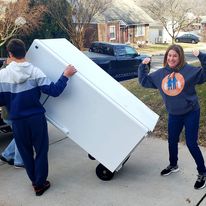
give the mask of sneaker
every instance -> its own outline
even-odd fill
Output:
[[[1,161],[2,161],[10,165],[14,165],[14,159],[7,160],[6,158],[1,155],[0,156]]]
[[[14,165],[15,168],[19,169],[20,168],[24,168],[24,165]]]
[[[164,176],[170,175],[172,173],[178,172],[179,170],[179,169],[178,165],[174,166],[169,165],[169,166],[161,171],[161,175]]]
[[[50,188],[50,182],[48,181],[46,181],[43,185],[42,187],[34,186],[36,185],[32,184],[36,194],[36,196],[41,196],[44,192]]]
[[[197,189],[202,189],[206,186],[205,179],[206,181],[206,176],[202,175],[198,174],[200,175],[197,175],[198,177],[196,182],[195,183],[194,188]]]

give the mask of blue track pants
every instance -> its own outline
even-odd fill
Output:
[[[48,174],[48,133],[47,122],[44,114],[39,114],[37,115],[18,120],[12,120],[12,126],[16,143],[24,163],[26,171],[30,179],[34,185],[41,187],[45,182],[47,178]]]

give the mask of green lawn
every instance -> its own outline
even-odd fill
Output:
[[[169,44],[149,44],[144,46],[136,49],[140,53],[147,53],[154,54],[158,52],[160,52],[164,53],[169,46]],[[201,49],[205,48],[206,50],[206,43],[204,42],[200,42],[197,44],[181,43],[176,43],[182,46],[184,50],[187,49]],[[136,47],[135,48],[137,47],[133,44],[132,46]]]
[[[167,138],[167,113],[161,97],[158,91],[159,90],[151,89],[146,89],[140,86],[138,83],[137,78],[132,80],[125,81],[121,84],[124,86],[132,93],[149,107],[160,116],[160,118],[157,124],[153,133],[156,136],[165,139]],[[206,84],[201,84],[203,85],[199,85],[196,87],[201,107],[201,115],[200,124],[199,137],[199,141],[200,145],[205,146],[206,146]],[[184,132],[181,136],[181,141],[184,141]]]

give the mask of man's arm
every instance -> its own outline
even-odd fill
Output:
[[[68,65],[59,79],[56,83],[52,82],[51,82],[48,84],[44,84],[40,86],[42,92],[51,96],[56,97],[60,95],[63,91],[65,88],[67,84],[68,78],[74,75],[77,71],[75,67],[71,65]],[[44,81],[47,82],[49,82],[48,78],[45,77]]]

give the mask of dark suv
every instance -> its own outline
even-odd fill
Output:
[[[150,56],[137,53],[136,49],[126,44],[115,43],[103,42],[93,42],[91,46],[87,52],[84,52],[87,56],[103,69],[105,71],[118,81],[128,80],[129,79],[136,78],[138,75],[138,67],[141,63],[144,58],[146,57],[150,57]],[[148,70],[149,72],[150,66],[150,65],[149,65]]]

